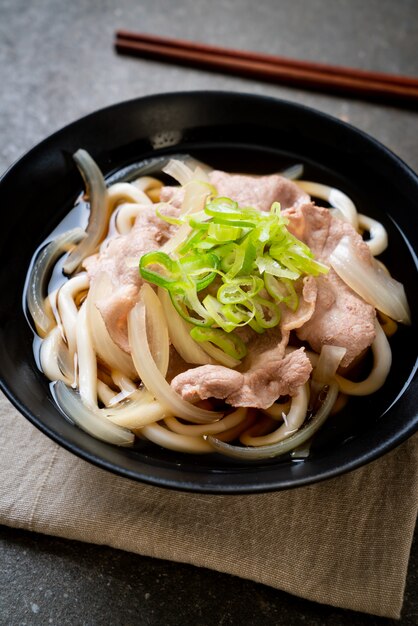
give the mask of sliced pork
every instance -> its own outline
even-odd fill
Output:
[[[331,267],[328,274],[316,278],[317,293],[314,313],[297,331],[298,338],[308,342],[316,352],[320,352],[322,346],[327,344],[345,347],[347,351],[341,363],[342,367],[348,366],[371,345],[375,337],[375,309],[367,303],[340,279]],[[328,264],[330,255],[343,236],[349,236],[359,255],[367,262],[372,262],[372,257],[367,245],[351,225],[333,217],[327,209],[317,207],[312,204],[307,204],[284,213],[290,218],[289,230],[310,247],[316,259]]]
[[[229,174],[218,170],[214,170],[209,173],[209,181],[216,189],[219,196],[231,198],[241,206],[249,206],[262,211],[269,211],[273,202],[280,202],[282,209],[298,206],[309,201],[309,196],[290,180],[277,174],[258,177],[238,174]],[[160,194],[160,199],[165,202],[172,201],[174,206],[180,207],[184,196],[183,190],[175,187],[162,187]]]
[[[288,339],[287,333],[280,340],[276,329],[256,338],[249,344],[248,355],[243,364],[241,372],[217,365],[205,365],[190,369],[176,376],[171,382],[172,388],[186,400],[192,403],[209,398],[215,398],[224,400],[233,407],[252,407],[264,409],[269,407],[282,395],[294,395],[299,387],[305,383],[309,378],[312,368],[303,348],[297,349],[284,357],[284,352]]]
[[[154,208],[144,206],[129,234],[114,236],[100,253],[87,258],[83,264],[88,273],[91,284],[103,273],[110,279],[111,291],[107,297],[97,302],[97,306],[103,318],[109,333],[114,342],[124,351],[130,352],[127,334],[127,314],[137,301],[139,289],[143,282],[138,270],[139,258],[146,253],[159,248],[169,237],[174,228],[156,216]]]

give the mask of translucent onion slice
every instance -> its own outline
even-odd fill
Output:
[[[318,397],[322,390],[324,385],[332,383],[335,383],[335,379],[336,373],[347,350],[343,347],[331,345],[323,345],[318,359],[313,371],[311,382],[311,398],[310,405],[314,407]]]
[[[40,350],[40,361],[42,370],[49,380],[53,381],[57,380],[61,380],[70,385],[74,382],[74,362],[70,357],[68,349],[63,340],[59,327],[55,326],[47,335],[42,342]]]
[[[107,231],[110,214],[108,210],[107,194],[105,182],[102,174],[99,168],[90,155],[85,150],[80,149],[73,156],[74,159],[85,182],[86,190],[90,204],[90,212],[89,219],[86,231],[86,236],[81,242],[69,255],[64,265],[64,271],[68,274],[73,273],[77,268],[85,257],[93,253],[100,242],[104,237]]]
[[[99,410],[88,408],[84,405],[78,393],[66,386],[61,380],[53,385],[52,391],[55,400],[62,413],[80,428],[96,438],[111,444],[121,446],[132,446],[135,437],[133,433],[112,423],[100,414]]]
[[[359,258],[354,247],[351,242],[349,237],[345,236],[340,241],[330,256],[329,261],[333,268],[344,282],[367,302],[396,321],[409,325],[411,323],[410,312],[403,285],[385,272],[375,260],[371,265]]]
[[[94,348],[100,359],[112,369],[118,370],[130,378],[136,378],[136,372],[131,357],[119,348],[112,340],[108,332],[102,316],[96,306],[96,302],[107,296],[111,287],[110,282],[104,273],[95,277],[91,284],[89,293],[86,300],[87,306],[87,314],[91,331]]]
[[[111,405],[113,400],[118,394],[114,391],[105,383],[98,378],[97,385],[97,389],[98,397],[103,404],[107,407]]]
[[[297,393],[292,397],[289,412],[283,416],[284,422],[281,426],[271,433],[260,436],[252,436],[244,432],[240,438],[241,443],[248,446],[260,446],[276,444],[281,441],[289,437],[299,429],[305,421],[308,410],[309,394],[309,386],[306,384],[299,388]]]
[[[234,368],[241,364],[241,361],[227,354],[220,348],[209,342],[201,342],[200,345],[204,351],[218,363],[230,368]]]
[[[194,423],[209,423],[222,418],[222,413],[209,411],[196,407],[183,399],[174,391],[161,373],[152,357],[148,340],[146,326],[146,313],[145,304],[140,300],[137,304],[128,314],[128,334],[134,363],[140,378],[146,387],[169,413],[188,420]]]
[[[102,413],[112,422],[120,426],[133,430],[139,429],[147,425],[158,421],[167,416],[168,412],[159,402],[151,399],[149,402],[133,402],[122,408],[112,410],[102,409]]]
[[[303,164],[296,164],[292,166],[291,166],[280,172],[280,175],[291,180],[293,180],[300,179],[303,174],[304,170],[304,168]]]
[[[162,171],[167,174],[173,178],[182,186],[184,186],[193,179],[194,175],[194,171],[184,162],[177,159],[170,159],[170,161],[163,167]]]
[[[180,213],[182,215],[190,215],[204,210],[206,200],[210,194],[216,195],[216,191],[215,188],[207,183],[197,179],[192,179],[184,188],[184,198],[181,206]]]
[[[158,296],[164,311],[169,333],[170,339],[177,352],[187,363],[200,365],[209,364],[213,364],[213,360],[209,356],[192,338],[189,331],[191,326],[184,321],[179,315],[173,305],[167,290],[160,287],[158,289]]]
[[[182,215],[190,215],[203,211],[207,197],[215,190],[212,186],[199,180],[190,180],[185,188],[185,194],[180,211]],[[179,227],[175,233],[159,250],[169,254],[175,251],[187,238],[192,230],[192,228],[188,223],[184,223]]]
[[[312,377],[314,381],[322,385],[331,383],[334,379],[338,368],[342,360],[346,353],[346,348],[332,345],[323,345],[316,365]]]
[[[89,280],[86,272],[75,276],[62,285],[58,293],[58,308],[68,347],[71,358],[74,355],[76,346],[76,323],[78,311],[77,307],[74,301],[76,295],[81,291],[88,289],[89,285]]]
[[[156,444],[174,451],[193,454],[212,453],[213,449],[211,445],[201,437],[192,437],[171,432],[165,428],[157,424],[152,424],[142,428],[140,432],[142,434],[148,439]]]
[[[374,363],[371,371],[368,377],[364,380],[360,382],[353,382],[339,375],[335,377],[341,391],[350,395],[361,396],[368,395],[375,392],[382,387],[390,371],[392,360],[392,354],[389,342],[380,324],[376,320],[376,337],[371,347],[373,355]]]
[[[346,221],[350,223],[357,231],[358,227],[358,215],[355,205],[349,197],[341,191],[330,186],[309,181],[295,180],[296,184],[303,190],[310,195],[327,201],[332,207],[338,209],[341,213]]]
[[[368,216],[362,214],[358,214],[359,226],[363,229],[369,231],[370,239],[366,241],[372,255],[376,256],[382,253],[388,247],[388,238],[387,231],[381,223]]]
[[[146,307],[147,335],[150,349],[152,357],[162,376],[166,377],[169,361],[169,334],[165,315],[159,298],[153,289],[149,284],[145,283],[142,287],[141,292],[141,298]]]
[[[51,271],[57,260],[69,247],[81,241],[85,236],[85,232],[80,228],[75,228],[57,237],[43,248],[37,257],[31,268],[27,281],[27,305],[36,326],[37,331],[40,336],[45,336],[55,322],[46,302],[44,296]]]
[[[240,407],[231,413],[215,423],[203,425],[195,425],[183,424],[173,417],[166,417],[164,421],[168,428],[175,433],[192,436],[196,436],[213,434],[217,434],[228,430],[235,427],[245,419],[248,409],[243,407]]]
[[[207,440],[215,450],[230,457],[247,461],[266,459],[276,457],[284,454],[300,446],[312,437],[323,424],[327,418],[338,395],[338,385],[334,384],[329,386],[326,398],[317,413],[307,422],[305,426],[289,437],[275,444],[258,447],[244,447],[232,445],[224,442],[212,436],[208,436]]]

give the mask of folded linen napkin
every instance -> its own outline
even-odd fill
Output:
[[[202,566],[266,584],[317,602],[394,618],[400,617],[409,555],[418,507],[418,436],[414,437],[379,460],[346,475],[318,484],[293,490],[264,494],[237,496],[200,495],[162,489],[133,482],[93,466],[64,450],[41,433],[19,414],[4,396],[0,395],[0,470],[2,478],[0,490],[0,523],[52,535],[110,546],[144,555]]]

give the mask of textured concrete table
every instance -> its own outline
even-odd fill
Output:
[[[417,116],[415,112],[260,83],[115,55],[111,45],[115,28],[128,28],[289,56],[417,76],[418,6],[415,0],[280,0],[179,0],[155,0],[148,2],[97,0],[61,0],[0,0],[0,76],[1,80],[0,171],[4,169],[34,143],[69,122],[89,112],[120,100],[163,91],[199,89],[223,89],[271,95],[304,103],[344,119],[375,136],[418,171]],[[167,624],[302,624],[378,625],[389,621],[313,604],[261,586],[210,571],[144,558],[106,548],[40,536],[3,528],[0,533],[0,624]],[[418,550],[415,541],[409,572],[402,625],[417,624]]]

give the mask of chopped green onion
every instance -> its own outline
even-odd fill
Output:
[[[228,355],[236,359],[241,360],[246,355],[247,351],[245,344],[238,336],[233,333],[226,334],[224,331],[214,328],[202,328],[194,327],[190,332],[191,337],[198,342],[210,342],[223,350]]]
[[[177,237],[170,248],[171,256],[162,251],[147,253],[141,257],[139,270],[142,277],[152,283],[167,290],[174,306],[180,316],[195,327],[192,332],[219,347],[227,354],[236,358],[236,345],[233,354],[223,345],[236,328],[248,325],[258,334],[279,324],[281,315],[281,306],[286,306],[295,312],[299,304],[299,297],[294,282],[306,275],[316,276],[329,271],[325,265],[315,260],[310,248],[287,230],[288,219],[281,214],[279,202],[273,203],[269,212],[262,212],[250,207],[239,207],[238,203],[228,198],[210,196],[203,207],[199,206],[193,211],[174,219],[181,225],[180,229],[188,229],[182,238]]]

